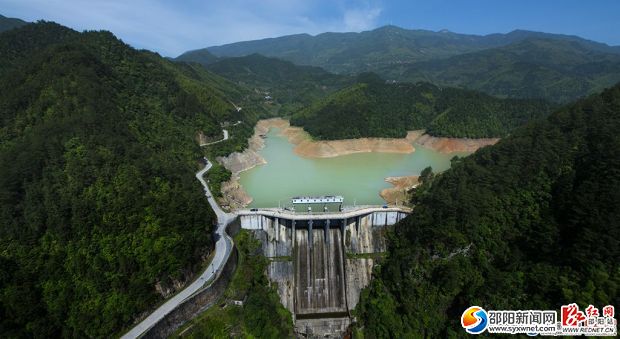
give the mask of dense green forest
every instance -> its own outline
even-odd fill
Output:
[[[257,54],[235,58],[227,58],[214,62],[203,63],[208,70],[260,94],[273,114],[286,115],[310,104],[315,100],[322,98],[331,93],[352,83],[355,78],[330,73],[318,67],[306,66],[299,66],[287,61],[267,57]],[[271,99],[265,100],[268,95]],[[180,58],[179,60],[186,60],[186,58]]]
[[[215,62],[219,60],[219,58],[209,52],[205,49],[198,49],[200,50],[189,51],[184,53],[176,58],[174,60],[184,62],[191,63],[197,63],[205,66]]]
[[[478,138],[487,137],[504,137],[514,128],[524,124],[528,121],[546,116],[554,105],[541,100],[507,99],[499,99],[482,93],[454,88],[443,88],[427,83],[394,83],[386,82],[373,73],[364,73],[358,76],[357,83],[333,94],[296,113],[291,119],[291,123],[302,127],[317,139],[339,139],[369,137],[404,137],[409,130],[426,129],[429,134],[437,136]]]
[[[620,81],[620,54],[606,49],[593,49],[570,40],[544,39],[527,39],[507,46],[454,56],[449,58],[432,60],[394,67],[387,67],[383,71],[387,77],[415,82],[426,81],[443,86],[461,87],[485,92],[495,96],[518,98],[543,98],[555,102],[569,102],[581,97],[597,92]]]
[[[256,116],[250,106],[238,113],[228,101],[244,99],[248,94],[226,80],[202,70],[168,61],[153,53],[134,50],[108,32],[77,32],[53,23],[40,22],[0,34],[0,169],[0,331],[3,337],[108,337],[117,335],[141,314],[163,300],[158,290],[172,291],[175,284],[189,280],[212,249],[211,232],[215,219],[194,176],[202,153],[195,140],[198,130],[210,135],[221,134],[220,122],[247,119],[251,125]]]
[[[269,260],[262,255],[261,242],[255,238],[249,230],[241,230],[234,239],[239,255],[238,267],[225,293],[223,298],[218,307],[212,307],[197,318],[182,328],[178,332],[183,332],[183,338],[222,338],[231,337],[254,338],[293,338],[293,324],[290,312],[281,304],[276,288],[270,284],[266,272]],[[224,308],[220,305],[226,304],[226,300],[243,300],[243,306],[236,306],[229,302]]]
[[[599,94],[563,108],[544,119],[520,128],[494,146],[485,148],[464,159],[454,159],[451,170],[433,176],[427,171],[422,186],[414,192],[412,215],[396,225],[389,237],[388,254],[370,285],[362,294],[356,313],[359,321],[356,329],[367,337],[387,338],[420,337],[468,337],[460,325],[460,315],[469,305],[478,305],[488,309],[558,309],[562,304],[577,302],[580,306],[618,304],[620,299],[620,134],[620,84]]]

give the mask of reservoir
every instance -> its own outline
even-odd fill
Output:
[[[279,129],[271,128],[266,136],[265,147],[258,152],[268,163],[240,173],[240,182],[246,191],[254,200],[248,207],[271,207],[290,205],[291,197],[300,196],[340,195],[344,197],[344,205],[376,205],[385,203],[379,194],[382,189],[393,186],[384,181],[386,177],[395,176],[418,175],[424,168],[431,166],[435,173],[450,168],[450,161],[455,155],[464,156],[470,153],[453,153],[445,154],[414,144],[415,152],[408,154],[368,152],[345,155],[332,158],[304,158],[294,153],[293,146],[286,137],[279,135]]]

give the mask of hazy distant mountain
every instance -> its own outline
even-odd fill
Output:
[[[256,53],[288,60],[297,64],[319,66],[329,71],[341,73],[354,73],[370,70],[377,70],[390,65],[405,64],[448,57],[495,47],[500,47],[529,38],[546,38],[560,40],[575,41],[586,48],[601,52],[620,53],[620,47],[614,47],[573,36],[518,30],[505,34],[492,34],[484,36],[460,34],[443,30],[439,32],[424,30],[410,30],[392,26],[386,26],[374,30],[358,33],[325,33],[314,36],[301,34],[215,46],[203,49],[218,57],[242,56]]]
[[[481,91],[498,96],[525,98],[544,98],[558,102],[566,102],[599,91],[620,81],[620,54],[608,52],[612,49],[599,48],[575,41],[554,39],[527,39],[506,46],[455,56],[445,59],[420,62],[406,67],[382,69],[382,74],[389,74],[389,77],[409,81],[428,81],[439,85],[464,87]]]
[[[355,73],[373,71],[385,78],[403,81],[428,81],[440,85],[463,87],[483,91],[497,96],[519,98],[542,98],[558,102],[566,102],[603,89],[620,81],[620,46],[611,46],[575,36],[518,30],[506,34],[474,35],[459,34],[444,30],[437,32],[422,30],[408,30],[393,26],[386,26],[371,31],[356,33],[325,33],[314,36],[302,34],[222,45],[185,53],[177,59],[210,64],[217,57],[237,57],[257,53],[290,61],[300,65],[313,65],[338,73]]]
[[[188,51],[179,56],[174,60],[178,61],[191,62],[199,63],[203,65],[207,65],[212,63],[220,59],[205,49],[199,49],[201,50]]]
[[[28,24],[28,22],[15,18],[8,18],[4,16],[0,15],[0,32],[23,26],[27,24]]]

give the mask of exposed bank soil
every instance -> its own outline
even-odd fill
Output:
[[[367,138],[336,140],[316,141],[311,139],[308,133],[299,127],[293,127],[289,125],[288,121],[280,119],[278,128],[281,128],[281,134],[285,136],[291,144],[295,145],[294,152],[298,155],[308,158],[327,158],[356,153],[374,152],[393,153],[413,153],[415,150],[411,142],[405,139],[387,138]]]
[[[366,138],[322,141],[315,141],[302,128],[290,126],[288,121],[278,118],[274,119],[263,120],[259,123],[265,134],[269,127],[276,127],[281,129],[281,135],[285,136],[294,147],[294,152],[298,155],[309,158],[327,158],[356,153],[371,152],[396,153],[413,153],[415,150],[414,143],[422,146],[442,153],[463,152],[473,152],[482,147],[494,144],[500,139],[496,138],[488,138],[478,139],[434,137],[424,133],[424,130],[409,131],[405,138]]]
[[[413,141],[416,143],[427,148],[443,153],[462,152],[474,152],[480,148],[485,146],[492,145],[498,142],[500,138],[482,138],[478,139],[458,138],[434,137],[427,134],[421,134]],[[412,133],[420,133],[420,131],[413,131]]]
[[[223,198],[221,202],[224,206],[228,205],[232,209],[243,208],[252,202],[252,198],[245,192],[239,182],[239,173],[259,165],[266,164],[266,160],[257,152],[264,147],[264,137],[272,127],[280,129],[280,134],[286,137],[290,143],[294,145],[294,151],[297,155],[308,158],[328,158],[355,153],[372,152],[397,153],[413,153],[415,150],[414,143],[442,153],[461,152],[473,152],[484,146],[495,144],[499,138],[476,139],[435,137],[425,134],[423,130],[410,131],[405,138],[367,138],[321,141],[312,140],[309,134],[299,127],[290,126],[289,121],[279,118],[259,120],[254,129],[254,134],[249,140],[249,147],[242,152],[235,152],[226,157],[218,157],[217,161],[232,172],[231,180],[222,184],[222,190]],[[385,178],[388,182],[393,183],[396,187],[383,190],[380,194],[385,200],[392,203],[406,199],[406,187],[413,185],[414,176]]]
[[[380,196],[387,202],[390,204],[402,204],[405,202],[409,201],[409,196],[407,192],[418,185],[418,176],[402,176],[398,177],[389,177],[385,178],[385,181],[393,185],[394,187],[384,189],[380,192]]]
[[[222,183],[221,190],[223,198],[220,200],[221,206],[226,206],[232,210],[243,208],[250,204],[253,200],[242,187],[239,182],[239,174],[256,166],[265,164],[266,160],[257,152],[264,147],[264,141],[263,137],[272,127],[285,128],[288,126],[288,122],[281,119],[267,119],[258,121],[254,129],[254,133],[252,137],[248,139],[249,147],[242,152],[235,152],[225,157],[219,157],[215,159],[232,173],[230,180]]]

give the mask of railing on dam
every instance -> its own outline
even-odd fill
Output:
[[[278,217],[288,219],[340,219],[349,218],[372,213],[375,212],[396,212],[408,214],[411,213],[411,208],[400,206],[388,206],[366,205],[360,205],[356,206],[349,206],[343,207],[342,211],[299,211],[281,208],[262,208],[238,210],[236,214],[240,216],[255,215],[262,215],[272,217]]]
[[[269,224],[276,219],[286,227],[294,227],[295,222],[312,221],[340,220],[344,222],[355,219],[367,219],[372,226],[381,226],[392,225],[399,221],[408,215],[412,210],[399,206],[356,206],[346,208],[339,212],[299,212],[276,208],[268,208],[245,210],[241,210],[236,212],[239,217],[242,228],[249,229],[264,229],[265,223]],[[287,220],[293,223],[283,222]],[[332,227],[337,225],[332,223]]]

